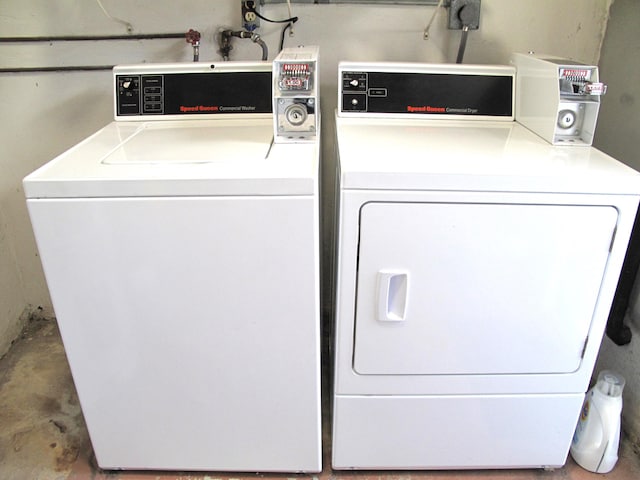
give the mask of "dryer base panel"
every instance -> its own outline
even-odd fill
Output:
[[[435,396],[336,396],[334,406],[333,451],[333,469],[431,469],[559,467],[565,464],[584,394],[558,394],[553,395],[503,395],[481,396],[477,395]]]

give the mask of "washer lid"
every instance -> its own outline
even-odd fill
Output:
[[[27,198],[118,197],[161,196],[246,195],[304,195],[317,193],[318,144],[272,144],[272,117],[267,118],[210,120],[191,120],[152,122],[113,122],[26,177],[23,184]]]
[[[566,193],[640,194],[640,174],[597,149],[585,146],[553,146],[516,122],[471,121],[461,122],[443,120],[346,118],[336,117],[336,125],[342,189],[407,190],[444,190]]]
[[[261,125],[250,125],[240,128],[235,125],[213,125],[202,122],[168,125],[164,122],[144,123],[119,145],[104,156],[102,160],[103,164],[112,165],[119,164],[126,165],[143,164],[195,164],[220,162],[237,156],[240,151],[244,158],[266,158],[271,145],[272,131]]]

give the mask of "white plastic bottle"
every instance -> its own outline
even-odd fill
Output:
[[[622,403],[622,393],[625,382],[624,378],[610,370],[604,370],[599,375],[596,385],[587,393],[573,439],[570,451],[573,458],[578,464],[587,470],[598,473],[607,473],[612,470],[618,459]]]

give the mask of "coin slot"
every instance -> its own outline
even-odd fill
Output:
[[[567,129],[571,128],[575,125],[576,121],[576,113],[571,110],[563,110],[559,112],[557,124],[559,128],[563,129]]]

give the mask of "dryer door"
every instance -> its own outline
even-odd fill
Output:
[[[371,202],[361,208],[354,357],[354,370],[360,374],[489,374],[566,373],[576,371],[580,365],[617,220],[617,209],[606,206],[457,203],[381,203]]]

